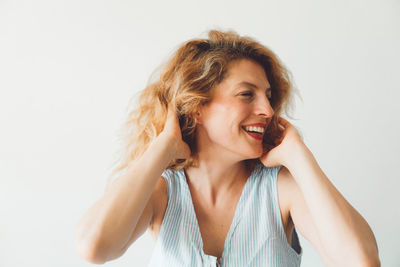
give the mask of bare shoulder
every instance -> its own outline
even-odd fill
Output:
[[[154,239],[157,239],[158,234],[164,217],[167,206],[168,200],[167,184],[164,178],[161,176],[156,185],[151,197],[151,201],[153,205],[153,216],[148,229],[149,231],[152,235]]]
[[[297,186],[296,182],[288,169],[284,166],[282,166],[278,173],[277,181],[278,185],[278,188],[279,194],[283,197],[281,198],[287,202],[292,198],[289,196],[292,196],[295,190],[296,192],[297,188]],[[288,203],[286,204],[291,204],[289,203]]]
[[[290,197],[293,192],[295,184],[294,185],[295,182],[288,169],[284,166],[282,166],[278,173],[277,180],[279,202],[285,205],[288,210],[290,206],[289,204]]]
[[[278,173],[277,180],[278,199],[280,211],[281,211],[282,222],[289,241],[290,241],[291,232],[293,225],[290,215],[291,202],[293,194],[296,189],[296,185],[294,180],[289,171],[285,166],[282,166]]]

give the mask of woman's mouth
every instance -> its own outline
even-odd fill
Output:
[[[242,127],[242,128],[248,135],[257,140],[263,140],[264,130],[263,128],[259,127]]]

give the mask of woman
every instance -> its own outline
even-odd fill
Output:
[[[76,230],[77,248],[82,257],[94,263],[102,263],[120,257],[136,239],[148,229],[157,241],[150,266],[300,266],[302,250],[297,238],[296,229],[315,246],[327,266],[379,266],[378,248],[373,233],[365,220],[343,197],[325,175],[295,128],[280,115],[290,107],[293,90],[288,72],[273,52],[249,37],[242,37],[233,32],[211,30],[207,39],[190,40],[182,45],[164,67],[159,79],[149,85],[140,95],[138,107],[131,112],[127,124],[126,149],[120,165],[111,176],[119,173],[118,178],[107,189],[105,193],[83,216]]]

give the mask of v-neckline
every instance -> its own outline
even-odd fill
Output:
[[[243,188],[238,202],[236,206],[233,218],[229,229],[224,241],[224,245],[222,254],[220,258],[215,257],[217,256],[206,254],[204,251],[204,245],[196,213],[194,208],[194,204],[188,184],[184,168],[180,170],[184,178],[186,191],[190,200],[189,203],[191,216],[192,220],[195,224],[196,234],[200,243],[201,252],[204,256],[212,258],[216,260],[219,260],[223,258],[226,251],[227,245],[232,235],[234,230],[240,219],[241,212],[238,211],[242,209],[244,195],[246,194],[249,182],[258,166],[256,166],[252,171],[248,177]]]

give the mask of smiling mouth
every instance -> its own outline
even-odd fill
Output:
[[[243,127],[241,128],[250,136],[257,140],[262,140],[264,135],[264,133],[262,133],[255,131],[248,131]]]

